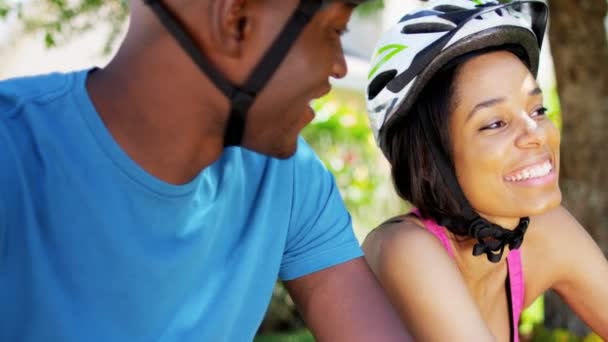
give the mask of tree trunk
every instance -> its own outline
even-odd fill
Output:
[[[590,233],[603,250],[608,255],[608,83],[608,45],[604,23],[608,6],[606,0],[550,0],[551,20],[549,32],[553,55],[563,123],[561,151],[561,187],[563,194],[563,203]],[[546,310],[546,322],[548,327],[565,327],[580,335],[589,331],[566,307],[553,293],[547,297]]]

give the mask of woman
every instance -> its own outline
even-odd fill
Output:
[[[534,78],[538,67],[539,53],[547,17],[547,7],[543,1],[515,1],[505,4],[478,1],[454,0],[432,3],[430,8],[407,15],[381,39],[369,79],[368,104],[372,126],[379,145],[391,164],[394,183],[399,194],[416,208],[410,214],[387,221],[367,237],[363,246],[369,263],[417,341],[453,341],[518,340],[517,328],[520,312],[548,289],[554,289],[588,325],[602,337],[608,340],[608,263],[599,248],[575,219],[560,205],[561,193],[558,185],[560,132],[546,116],[541,92]]]

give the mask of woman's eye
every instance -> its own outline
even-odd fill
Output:
[[[492,123],[481,128],[480,131],[487,130],[496,129],[504,127],[506,124],[507,123],[501,120],[499,121],[492,122]]]
[[[541,107],[537,109],[530,114],[531,117],[544,116],[547,114],[548,110],[546,107]]]

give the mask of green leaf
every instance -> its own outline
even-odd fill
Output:
[[[3,19],[7,16],[10,11],[11,10],[7,7],[0,7],[0,18]]]
[[[55,40],[53,36],[50,32],[47,32],[45,35],[45,46],[48,48],[54,47],[56,45]]]
[[[371,0],[373,1],[368,1],[358,6],[357,7],[357,13],[364,16],[373,14],[383,9],[384,8],[384,4],[383,0]]]

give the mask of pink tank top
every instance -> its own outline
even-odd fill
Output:
[[[507,289],[507,295],[510,295],[509,301],[511,305],[510,310],[512,317],[511,321],[513,324],[511,341],[519,342],[519,335],[518,330],[519,320],[524,304],[524,287],[523,272],[521,262],[521,254],[520,249],[510,250],[507,256],[507,260],[509,287]],[[438,225],[433,219],[425,219],[421,217],[417,209],[412,211],[423,223],[428,231],[429,231],[439,239],[451,258],[454,258],[453,251],[443,227]]]

